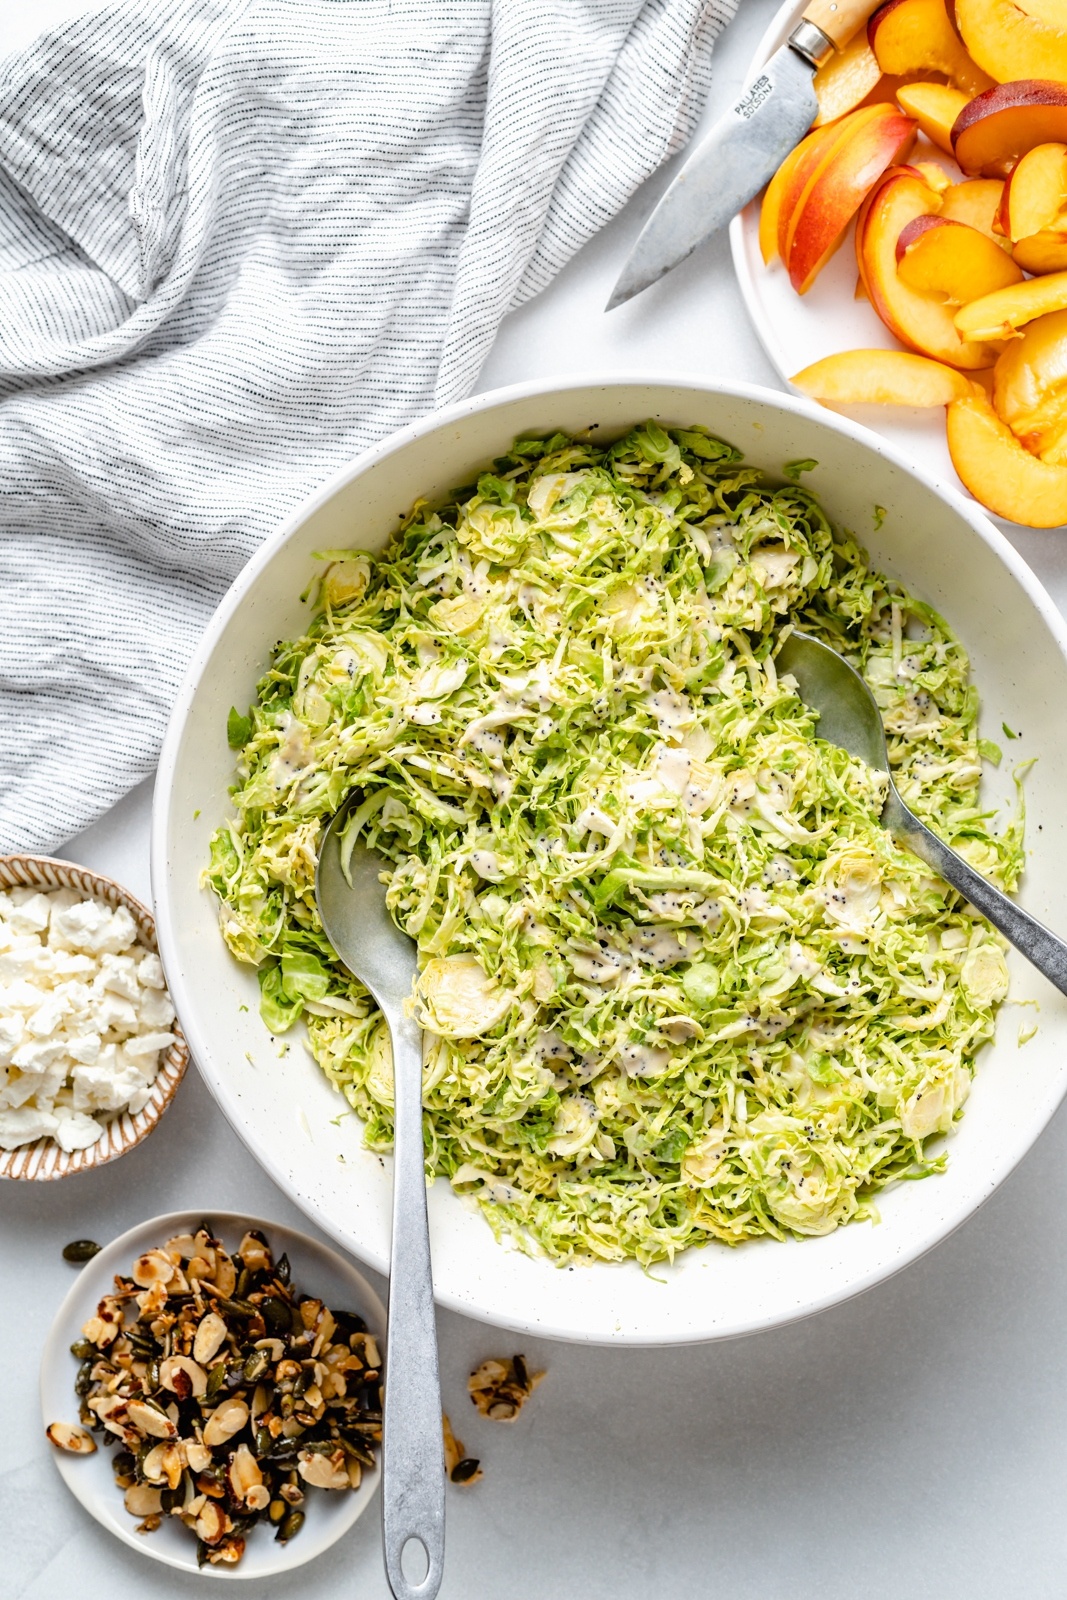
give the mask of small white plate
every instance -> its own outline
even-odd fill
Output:
[[[784,383],[796,394],[789,378],[820,358],[845,350],[879,348],[898,350],[902,348],[866,299],[855,299],[857,271],[852,223],[841,246],[804,297],[795,293],[780,259],[768,267],[763,264],[758,238],[760,201],[757,197],[729,225],[733,261],[745,305],[760,342]],[[975,502],[956,476],[948,450],[943,410],[869,405],[852,407],[834,406],[834,410],[873,429],[903,452],[911,464]],[[803,12],[805,0],[786,0],[761,40],[749,70],[750,77],[787,38]],[[963,176],[950,158],[920,135],[910,159],[938,162],[955,182]],[[998,518],[1001,525],[1009,529],[1017,525]]]
[[[56,1466],[71,1491],[96,1520],[132,1549],[183,1571],[226,1580],[262,1579],[300,1567],[332,1545],[348,1531],[376,1496],[380,1472],[366,1476],[359,1490],[340,1493],[310,1490],[303,1507],[307,1519],[298,1536],[286,1545],[276,1543],[270,1525],[257,1525],[248,1533],[245,1553],[237,1567],[197,1566],[195,1537],[175,1518],[165,1518],[157,1531],[138,1535],[136,1520],[126,1511],[111,1468],[114,1451],[101,1446],[88,1457],[53,1449]],[[127,1273],[136,1257],[179,1233],[196,1230],[205,1212],[178,1212],[157,1217],[119,1236],[84,1266],[59,1309],[42,1351],[40,1384],[43,1426],[56,1421],[76,1422],[79,1412],[74,1386],[78,1363],[69,1348],[119,1272]],[[276,1257],[284,1251],[291,1262],[293,1283],[303,1292],[315,1294],[331,1307],[354,1311],[364,1318],[372,1332],[384,1336],[386,1317],[381,1301],[362,1274],[334,1250],[281,1224],[229,1213],[209,1212],[206,1219],[231,1252],[249,1227],[262,1230]]]

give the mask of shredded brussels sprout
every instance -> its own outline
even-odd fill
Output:
[[[818,739],[815,719],[773,663],[784,630],[793,623],[831,643],[866,676],[883,711],[895,777],[907,802],[984,873],[1011,889],[1022,868],[1021,821],[994,832],[978,797],[977,699],[964,651],[940,616],[868,566],[864,553],[796,482],[774,488],[732,448],[697,428],[664,430],[651,421],[608,447],[566,437],[527,438],[440,509],[417,502],[384,552],[332,551],[306,636],[278,647],[247,718],[230,716],[242,743],[232,820],[215,833],[206,879],[220,899],[222,932],[235,957],[259,967],[263,1019],[275,1034],[304,1019],[314,1057],[362,1119],[371,1149],[390,1148],[392,1080],[389,1038],[373,1002],[336,960],[317,919],[312,884],[323,821],[350,799],[350,828],[395,865],[387,899],[397,923],[419,942],[427,1168],[477,1200],[495,1231],[553,1258],[657,1261],[699,1242],[823,1234],[872,1214],[878,1187],[939,1169],[945,1158],[926,1147],[956,1120],[1008,983],[1001,942],[985,922],[878,825],[886,778]]]

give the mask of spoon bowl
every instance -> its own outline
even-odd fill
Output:
[[[1037,921],[976,870],[911,811],[900,796],[889,772],[888,753],[880,711],[866,682],[840,655],[818,639],[794,631],[787,637],[776,658],[777,673],[794,677],[802,700],[819,714],[818,736],[841,747],[876,770],[889,774],[888,789],[880,821],[894,837],[933,869],[988,919],[1017,949],[1063,993],[1067,994],[1067,944]]]

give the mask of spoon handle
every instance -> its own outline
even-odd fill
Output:
[[[973,868],[955,851],[922,823],[904,804],[895,790],[891,790],[884,819],[891,833],[959,892],[978,910],[1040,971],[1063,993],[1067,994],[1067,943],[1051,932]]]
[[[383,1424],[383,1542],[387,1576],[394,1600],[435,1600],[443,1576],[445,1489],[441,1406],[426,1193],[422,1115],[422,1040],[419,1025],[396,1008],[387,1011],[393,1049],[395,1130],[392,1238]],[[421,1543],[429,1566],[420,1584],[409,1583],[402,1570],[401,1555],[411,1538]]]

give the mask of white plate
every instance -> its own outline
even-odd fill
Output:
[[[830,512],[867,542],[876,561],[946,613],[972,651],[984,699],[984,728],[999,738],[1002,718],[1025,731],[1013,752],[1041,757],[1027,788],[1032,862],[1022,901],[1051,925],[1067,929],[1067,749],[1062,734],[1067,678],[1064,624],[1036,579],[987,518],[949,489],[938,494],[892,445],[810,403],[749,386],[711,388],[692,378],[640,375],[533,383],[478,396],[401,431],[332,478],[258,553],[226,596],[202,641],[179,696],[162,753],[156,792],[152,860],[159,944],[171,991],[197,1063],[225,1112],[276,1182],[325,1229],[378,1269],[385,1269],[389,1245],[390,1165],[362,1148],[359,1124],[294,1035],[286,1045],[271,1040],[258,1016],[256,975],[229,958],[218,935],[216,905],[198,885],[211,833],[227,812],[234,757],[226,742],[227,711],[250,703],[274,642],[300,634],[310,617],[300,596],[315,569],[314,552],[355,543],[378,549],[417,495],[440,496],[501,453],[521,430],[596,430],[608,438],[649,416],[674,424],[698,423],[741,446],[755,464],[774,472],[793,459],[814,458],[820,465],[805,478]],[[805,1315],[876,1283],[944,1238],[994,1190],[1038,1136],[1067,1088],[1067,1002],[1021,962],[1013,962],[1015,994],[1041,999],[1041,1031],[1023,1050],[1016,1046],[1019,1013],[1006,1009],[994,1049],[986,1054],[946,1174],[884,1195],[881,1225],[853,1225],[818,1240],[696,1249],[646,1275],[635,1265],[560,1268],[501,1248],[480,1216],[439,1180],[429,1198],[437,1298],[452,1309],[521,1331],[584,1341],[654,1343],[728,1337]],[[1007,772],[998,774],[998,798],[1011,788]]]
[[[157,1217],[123,1234],[101,1250],[81,1270],[58,1311],[42,1351],[40,1385],[43,1426],[55,1421],[77,1422],[78,1404],[73,1387],[79,1363],[69,1350],[117,1273],[127,1274],[137,1256],[180,1233],[196,1230],[204,1212],[177,1212]],[[385,1333],[384,1305],[362,1274],[332,1249],[285,1226],[235,1214],[211,1212],[208,1221],[231,1253],[249,1227],[263,1230],[276,1256],[287,1252],[292,1268],[292,1281],[300,1292],[315,1294],[332,1307],[354,1311],[364,1318],[372,1332]],[[235,1567],[205,1565],[202,1575],[225,1580],[262,1579],[300,1567],[340,1539],[375,1499],[380,1473],[367,1474],[358,1490],[343,1493],[310,1490],[302,1507],[307,1518],[298,1536],[285,1545],[276,1543],[272,1527],[258,1524],[250,1531],[242,1561]],[[138,1535],[136,1520],[126,1511],[111,1470],[114,1450],[100,1446],[93,1455],[83,1456],[52,1449],[57,1468],[73,1494],[100,1524],[130,1547],[169,1566],[197,1574],[196,1538],[174,1518],[165,1518],[157,1531]]]
[[[818,359],[841,351],[858,348],[902,349],[866,299],[855,299],[857,272],[854,243],[854,223],[850,225],[844,242],[805,296],[797,295],[779,258],[769,268],[763,264],[758,242],[759,198],[755,199],[729,225],[733,261],[745,305],[763,348],[780,376],[793,392],[790,377]],[[956,476],[948,451],[943,410],[869,405],[834,409],[868,426],[895,445],[912,464],[976,504]],[[748,72],[751,77],[786,39],[802,15],[805,0],[786,0],[761,40]],[[951,159],[920,135],[910,160],[930,160],[939,163],[956,182],[962,175]]]

